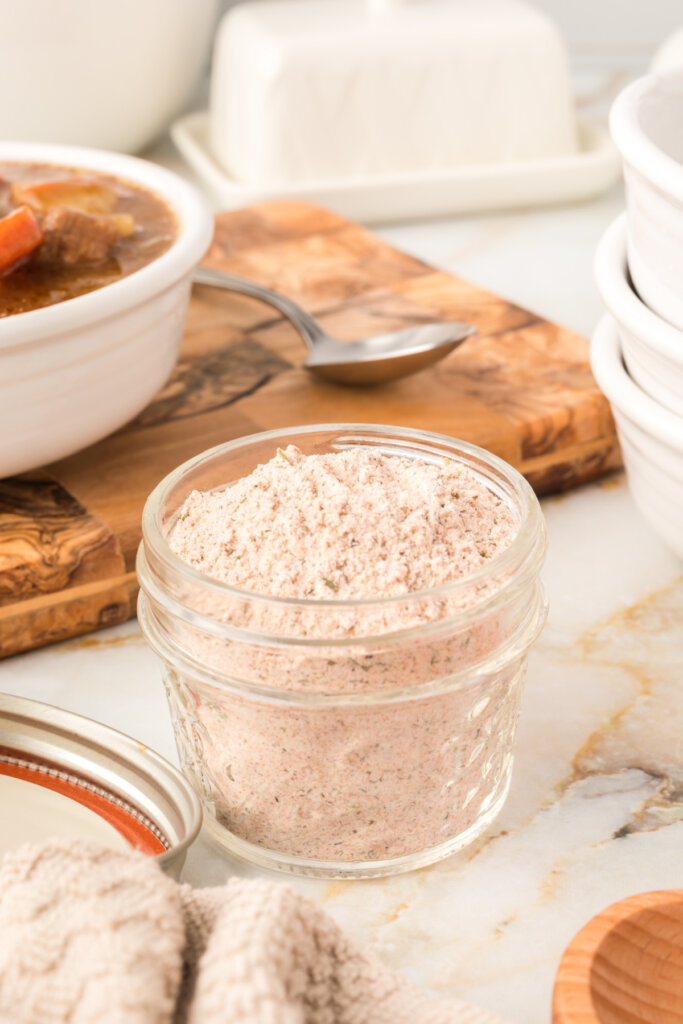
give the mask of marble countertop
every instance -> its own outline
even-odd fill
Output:
[[[665,549],[635,509],[622,476],[543,501],[550,537],[545,575],[551,609],[548,624],[531,656],[520,722],[514,776],[508,804],[490,832],[465,851],[436,866],[397,878],[356,882],[293,882],[327,909],[361,945],[436,994],[458,996],[497,1011],[518,1024],[548,1024],[553,979],[563,948],[583,923],[606,904],[634,892],[682,885],[680,852],[683,835],[683,585],[680,563]],[[599,236],[624,203],[619,188],[591,205],[384,227],[379,233],[391,242],[588,335],[602,310],[592,279],[592,254]],[[158,667],[133,621],[123,626],[11,659],[0,664],[0,690],[57,704],[131,733],[175,762],[174,742]],[[218,884],[233,874],[255,873],[215,852],[200,839],[188,856],[183,878],[196,885]]]

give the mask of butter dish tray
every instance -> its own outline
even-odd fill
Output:
[[[586,123],[579,123],[580,150],[575,154],[522,162],[467,166],[438,172],[311,182],[304,184],[263,187],[235,180],[218,162],[211,150],[209,138],[209,113],[203,110],[183,116],[171,126],[172,140],[218,208],[233,209],[271,199],[306,200],[326,207],[343,216],[369,223],[420,218],[586,200],[606,191],[621,175],[620,158],[604,126]]]

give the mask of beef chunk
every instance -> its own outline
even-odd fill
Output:
[[[108,217],[86,213],[65,207],[54,207],[45,214],[42,220],[44,240],[36,256],[43,263],[66,265],[97,263],[107,258],[121,235],[116,226]]]

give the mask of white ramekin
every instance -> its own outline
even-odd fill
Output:
[[[627,195],[628,221],[628,263],[636,289],[649,307],[676,327],[683,329],[683,209],[683,137],[680,114],[683,103],[683,69],[663,75],[650,75],[636,81],[619,95],[610,112],[610,127],[613,138],[623,158]]]
[[[48,163],[108,173],[141,185],[162,197],[176,214],[178,238],[166,252],[134,273],[90,293],[50,306],[0,319],[0,477],[21,472],[66,456],[102,438],[136,415],[166,381],[177,359],[193,271],[211,240],[212,219],[207,206],[195,189],[173,173],[149,162],[115,153],[67,146],[4,142],[0,144],[0,161]]]
[[[661,406],[641,390],[628,375],[622,359],[617,326],[610,316],[605,316],[598,325],[591,342],[591,364],[597,383],[610,402],[616,423],[632,496],[642,513],[663,540],[679,557],[683,557],[683,416],[678,416]]]
[[[617,322],[623,357],[631,377],[643,391],[672,412],[683,415],[683,332],[655,314],[639,299],[630,282],[627,261],[627,236],[626,215],[622,214],[608,229],[601,240],[596,253],[595,271],[598,287],[607,308]]]

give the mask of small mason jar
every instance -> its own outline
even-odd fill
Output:
[[[161,482],[146,502],[137,568],[140,585],[139,618],[145,637],[160,657],[181,764],[201,795],[209,836],[232,854],[260,866],[321,877],[373,877],[414,869],[442,859],[474,840],[498,815],[509,788],[522,681],[528,650],[542,628],[547,610],[539,574],[546,547],[545,525],[534,491],[517,471],[486,451],[449,437],[408,429],[369,425],[318,425],[257,434],[216,447],[184,463]],[[357,448],[440,465],[445,460],[464,464],[506,505],[518,529],[509,547],[469,576],[421,592],[353,600],[300,600],[244,591],[200,573],[175,555],[167,540],[179,510],[191,491],[227,488],[292,443],[309,455]]]

